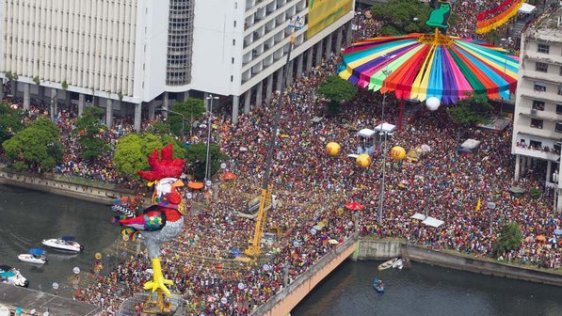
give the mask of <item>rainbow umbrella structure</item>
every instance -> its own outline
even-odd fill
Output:
[[[481,41],[444,35],[438,32],[434,34],[426,34],[414,33],[402,36],[387,36],[368,39],[355,43],[344,51],[338,75],[358,86],[383,93],[393,92],[399,100],[417,100],[422,101],[433,96],[439,98],[442,104],[454,104],[459,100],[474,95],[486,95],[491,99],[508,99],[510,92],[515,92],[519,62],[518,57],[511,55],[505,50]]]

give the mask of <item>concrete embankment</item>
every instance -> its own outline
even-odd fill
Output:
[[[65,196],[109,205],[115,197],[126,195],[131,195],[131,192],[122,190],[111,189],[87,185],[64,181],[64,179],[55,179],[54,177],[15,173],[4,170],[0,170],[0,184],[4,184],[21,187],[28,189],[42,191]]]
[[[383,260],[398,256],[406,256],[412,261],[425,263],[443,267],[499,277],[503,277],[557,286],[562,286],[562,275],[548,270],[542,270],[512,265],[487,259],[483,259],[459,254],[433,250],[420,246],[409,244],[402,240],[387,240],[363,239],[359,241],[358,246],[353,258],[359,260]]]

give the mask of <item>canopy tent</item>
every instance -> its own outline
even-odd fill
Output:
[[[526,190],[520,187],[516,186],[515,187],[511,187],[509,190],[510,193],[515,194],[522,194],[526,192]]]
[[[358,202],[354,201],[350,202],[345,205],[345,208],[350,210],[353,211],[357,211],[365,209],[365,206]]]
[[[478,148],[481,143],[482,142],[474,139],[466,139],[461,145],[461,150],[463,151],[470,152]]]
[[[527,14],[529,14],[535,11],[536,7],[527,3],[523,3],[520,8],[519,7],[518,13]]]
[[[38,257],[44,254],[46,252],[43,249],[39,248],[30,248],[29,251],[30,254],[34,256]]]
[[[444,224],[444,221],[431,217],[427,217],[422,223],[428,226],[434,227],[436,228]]]
[[[439,98],[442,104],[452,104],[471,95],[485,95],[492,99],[509,99],[510,92],[515,92],[519,62],[518,57],[509,55],[507,51],[478,40],[435,34],[413,33],[401,36],[386,36],[367,39],[355,43],[343,52],[342,61],[338,73],[340,77],[358,86],[383,93],[394,92],[397,99],[423,101],[432,96]]]
[[[388,123],[383,123],[381,124],[380,124],[375,127],[375,131],[380,132],[385,132],[391,135],[396,129],[396,125],[395,125]]]
[[[420,220],[422,221],[426,219],[426,216],[423,214],[419,213],[415,213],[414,215],[409,218]]]
[[[365,128],[366,129],[362,129],[355,135],[366,138],[370,138],[374,136],[376,132],[373,130]]]

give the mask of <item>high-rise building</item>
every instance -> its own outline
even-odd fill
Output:
[[[223,96],[223,102],[232,103],[232,119],[236,122],[240,110],[249,111],[252,105],[260,106],[280,85],[281,68],[285,65],[291,31],[290,24],[298,18],[305,22],[303,27],[295,32],[295,43],[291,58],[290,79],[298,76],[334,53],[338,53],[343,42],[350,39],[354,0],[67,0],[0,0],[0,79],[12,82],[12,92],[22,96],[24,107],[29,107],[31,101],[51,103],[51,112],[56,112],[57,99],[78,104],[79,113],[89,103],[106,108],[106,123],[111,124],[114,113],[134,116],[136,128],[140,128],[142,114],[152,118],[156,107],[160,105],[167,109],[172,99],[181,99],[190,94],[211,94]]]
[[[546,186],[553,189],[558,195],[556,204],[559,211],[562,207],[562,197],[559,193],[562,188],[562,183],[558,179],[558,175],[562,172],[561,155],[562,127],[562,7],[554,11],[549,11],[537,19],[522,35],[519,76],[516,94],[512,144],[512,153],[516,156],[515,179],[518,180],[523,172],[530,170],[537,170],[536,166],[546,163],[546,173],[545,178]]]

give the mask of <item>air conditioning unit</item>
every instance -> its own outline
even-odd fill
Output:
[[[536,115],[537,114],[537,110],[535,109],[531,109],[530,112],[531,115]]]

